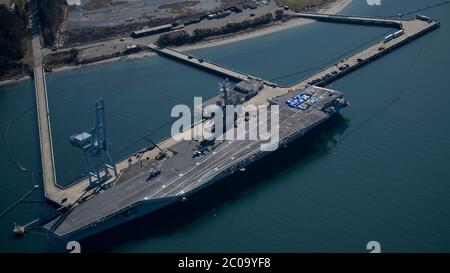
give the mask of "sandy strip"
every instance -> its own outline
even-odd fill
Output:
[[[286,22],[260,29],[256,30],[251,30],[247,32],[240,33],[233,35],[215,39],[191,45],[176,47],[177,50],[182,51],[187,51],[197,49],[219,46],[237,42],[262,36],[284,30],[298,27],[306,25],[315,21],[310,19],[299,18],[297,19],[292,19]],[[130,55],[106,59],[104,60],[87,64],[75,66],[65,66],[54,69],[52,72],[57,72],[80,68],[88,66],[112,62],[122,60],[130,60],[154,55],[157,53],[151,52],[143,52]],[[317,11],[319,13],[336,14],[343,10],[352,0],[338,0],[322,8]],[[31,78],[28,76],[22,78],[2,81],[0,82],[0,86]]]
[[[297,19],[292,19],[286,22],[264,28],[247,32],[240,33],[235,35],[226,37],[220,38],[206,42],[201,42],[193,45],[189,45],[178,47],[177,46],[177,50],[181,51],[185,51],[203,48],[219,46],[225,44],[237,42],[262,36],[270,34],[276,32],[284,30],[298,27],[306,25],[315,21],[310,19],[299,18]],[[352,0],[338,0],[331,4],[318,10],[317,13],[336,14],[343,10]]]
[[[28,76],[24,76],[16,79],[9,79],[1,81],[0,82],[0,86],[2,86],[16,83],[21,81],[30,79],[32,77]]]

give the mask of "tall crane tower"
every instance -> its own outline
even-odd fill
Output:
[[[109,151],[110,145],[107,139],[105,127],[105,117],[104,108],[105,108],[103,99],[99,99],[95,104],[96,110],[96,126],[89,131],[73,135],[68,139],[73,146],[82,150],[87,165],[89,182],[91,187],[96,187],[101,185],[111,177],[111,171],[113,172],[115,177],[117,177],[117,172],[116,167],[110,156]]]
[[[222,107],[223,115],[223,125],[222,132],[225,132],[227,128],[231,128],[233,124],[234,120],[227,120],[227,108],[226,110],[227,105],[231,105],[232,103],[230,99],[230,95],[231,85],[227,78],[224,80],[219,82],[219,92],[223,97],[223,103]],[[230,124],[227,123],[232,123]]]
[[[228,78],[227,78],[224,80],[219,82],[219,92],[221,96],[222,94],[224,101],[223,106],[225,106],[229,104],[229,93],[231,89],[231,86],[228,80]]]

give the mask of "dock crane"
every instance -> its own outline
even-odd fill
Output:
[[[228,78],[224,80],[219,82],[219,92],[223,97],[223,103],[222,107],[223,115],[223,126],[222,133],[226,133],[227,128],[231,128],[230,126],[233,124],[226,124],[229,122],[234,122],[234,120],[238,117],[236,116],[235,116],[233,121],[229,121],[227,118],[227,105],[232,104],[233,104],[230,100],[230,92],[232,88]]]
[[[231,89],[231,85],[227,77],[225,80],[219,82],[219,94],[223,96],[223,101],[224,99],[223,106],[225,106],[229,104],[229,93]]]
[[[110,170],[114,173],[115,177],[117,177],[117,172],[116,167],[109,153],[110,144],[108,141],[105,128],[104,99],[100,99],[95,102],[96,114],[96,126],[89,131],[73,135],[69,139],[70,143],[75,147],[82,150],[86,163],[88,171],[88,176],[90,184],[90,188],[101,186],[103,183],[111,177]]]

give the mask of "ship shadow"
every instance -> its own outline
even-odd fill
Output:
[[[338,142],[337,137],[342,136],[348,127],[349,120],[337,114],[311,131],[301,138],[290,143],[287,148],[282,148],[273,153],[266,156],[247,167],[245,172],[237,172],[232,175],[213,185],[205,188],[190,196],[186,202],[178,202],[152,213],[95,235],[81,241],[83,252],[103,252],[116,248],[128,241],[146,240],[154,237],[170,235],[182,227],[188,225],[203,215],[225,203],[238,199],[242,194],[258,185],[260,187],[266,182],[270,180],[281,172],[293,166],[298,169],[299,164],[303,169],[331,151]]]

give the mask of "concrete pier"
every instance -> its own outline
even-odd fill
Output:
[[[44,194],[46,199],[58,205],[67,206],[76,201],[84,192],[88,185],[88,183],[79,183],[66,188],[58,185],[56,178],[52,139],[50,111],[49,112],[45,74],[42,62],[42,56],[40,40],[37,34],[32,40],[34,68],[34,81],[37,113],[40,144],[41,162],[44,190]]]
[[[48,103],[45,79],[45,74],[42,63],[42,56],[40,43],[38,35],[32,40],[34,60],[34,78],[38,123],[40,143],[42,171],[45,197],[51,200],[55,198],[54,193],[55,191],[51,189],[56,183],[53,152],[50,124],[50,116],[48,108]]]
[[[262,82],[267,85],[274,86],[274,83],[264,80],[255,76],[232,69],[219,64],[214,63],[182,52],[177,51],[173,49],[165,47],[160,47],[157,45],[152,43],[148,43],[147,47],[161,55],[163,55],[182,62],[195,66],[199,68],[213,73],[222,76],[226,77],[232,80],[241,81],[250,79],[254,79]]]
[[[401,46],[427,33],[440,26],[440,22],[435,20],[430,22],[413,19],[411,20],[402,20],[400,25],[403,32],[403,34],[389,41],[385,41],[382,39],[374,44],[322,70],[290,87],[290,89],[300,89],[310,85],[324,86],[344,76],[349,73],[354,71],[361,67]],[[376,18],[373,20],[381,20]],[[346,21],[341,21],[346,23]]]
[[[405,20],[397,18],[396,19],[392,19],[380,17],[353,16],[339,15],[325,14],[313,13],[296,13],[296,16],[309,19],[313,19],[319,21],[335,22],[340,23],[361,24],[366,25],[387,26],[401,28],[402,24]]]

